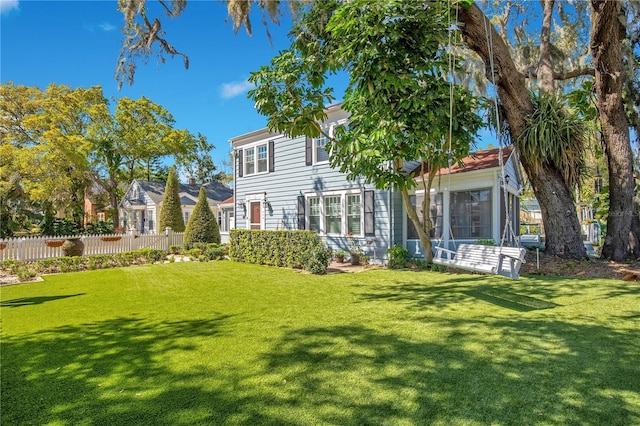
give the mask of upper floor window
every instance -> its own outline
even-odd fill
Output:
[[[245,172],[247,175],[254,174],[255,172],[255,148],[249,148],[245,150]]]
[[[314,159],[314,163],[329,162],[329,153],[328,149],[329,147],[328,143],[328,139],[325,135],[321,135],[315,139]]]
[[[264,145],[260,145],[256,147],[257,151],[258,163],[258,167],[257,171],[258,173],[267,172],[267,161],[268,157],[267,152],[267,146],[265,143]]]
[[[336,135],[336,130],[342,127],[346,129],[349,128],[347,124],[343,122],[335,123],[322,128],[326,134],[321,134],[315,138],[307,138],[305,142],[306,144],[306,157],[305,159],[306,165],[328,163],[331,149],[330,140],[328,136],[335,137]]]
[[[237,156],[238,160],[237,167],[237,173],[238,177],[242,177],[246,175],[251,175],[261,173],[274,172],[274,141],[268,141],[270,142],[260,144],[237,150]]]

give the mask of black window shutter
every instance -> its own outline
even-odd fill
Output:
[[[303,196],[298,196],[297,199],[297,209],[298,225],[298,229],[303,230],[306,228],[305,217],[305,197]]]
[[[241,149],[240,148],[237,152],[238,166],[237,168],[238,172],[238,177],[243,177],[243,150]]]
[[[312,165],[312,157],[313,139],[309,137],[306,137],[305,142],[306,163],[307,166]]]
[[[269,155],[268,160],[268,171],[270,172],[274,172],[274,141],[272,140],[273,141],[269,141],[268,146]]]
[[[370,190],[364,192],[364,230],[365,236],[375,236],[375,220],[374,191]]]

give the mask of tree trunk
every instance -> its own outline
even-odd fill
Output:
[[[532,113],[533,107],[529,97],[524,75],[518,71],[504,41],[477,5],[473,3],[472,7],[459,7],[459,20],[463,23],[462,28],[463,37],[468,46],[479,55],[485,64],[487,77],[491,82],[495,81],[497,91],[500,98],[511,135],[514,141],[521,135],[525,127],[527,116]],[[580,233],[580,227],[571,190],[566,185],[559,170],[551,165],[545,165],[537,168],[525,158],[521,158],[522,165],[530,180],[536,197],[540,203],[547,240],[546,252],[566,258],[581,259],[587,257]],[[493,59],[494,75],[492,75],[491,64]],[[487,35],[485,28],[492,33]],[[493,43],[489,47],[488,39]]]
[[[632,234],[632,221],[634,213],[633,197],[635,184],[633,177],[633,159],[630,142],[629,124],[625,114],[622,96],[622,87],[624,80],[624,70],[622,60],[622,43],[625,36],[625,27],[621,21],[622,3],[615,1],[592,0],[593,13],[592,18],[591,45],[595,75],[595,85],[605,153],[608,165],[610,196],[610,203],[605,241],[602,251],[602,256],[620,262],[631,256],[635,248],[630,245],[638,240],[638,236]]]
[[[416,228],[420,241],[421,246],[424,252],[426,262],[430,264],[433,260],[432,243],[430,238],[424,229],[415,209],[411,203],[410,197],[407,188],[402,188],[401,192],[405,208],[410,219]],[[425,197],[429,195],[426,193]]]
[[[541,0],[543,11],[543,17],[541,33],[540,55],[539,60],[537,73],[539,80],[539,86],[541,90],[547,93],[553,93],[554,90],[553,67],[551,56],[550,30],[552,19],[552,14],[555,0]]]

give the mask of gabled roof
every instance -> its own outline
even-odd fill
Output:
[[[234,202],[234,196],[232,196],[222,201],[221,204],[233,204]]]
[[[219,203],[233,195],[233,190],[227,186],[214,180],[203,185],[193,184],[179,184],[179,193],[182,205],[194,205],[199,195],[200,187],[204,187],[210,204]],[[161,205],[164,196],[165,182],[161,182],[142,180],[135,180],[141,190],[143,190],[156,205]]]
[[[467,156],[462,159],[462,165],[454,164],[451,167],[451,174],[496,168],[500,168],[500,148],[478,151]],[[502,164],[506,164],[508,160],[513,152],[513,146],[510,146],[502,148]],[[439,169],[435,174],[444,175],[449,174],[449,167]],[[420,178],[421,166],[417,166],[411,173]]]

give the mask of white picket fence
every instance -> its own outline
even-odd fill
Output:
[[[182,245],[184,233],[174,232],[169,230],[165,233],[152,235],[125,235],[121,234],[59,237],[28,237],[0,240],[0,261],[9,260],[21,260],[30,261],[63,256],[61,245],[68,238],[79,238],[84,244],[84,255],[111,254],[145,248],[158,249],[168,251],[171,245]]]

